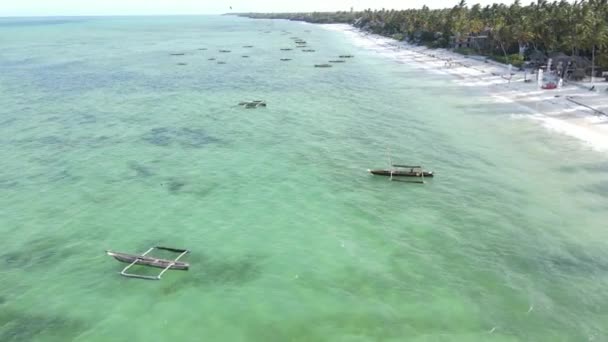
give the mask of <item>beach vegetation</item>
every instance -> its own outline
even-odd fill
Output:
[[[386,9],[328,13],[299,13],[241,14],[252,18],[278,18],[305,21],[315,23],[347,23],[369,32],[435,48],[452,48],[460,53],[481,55],[505,63],[520,65],[526,60],[528,51],[540,51],[547,55],[557,53],[584,58],[600,69],[608,70],[608,0],[577,0],[572,2],[565,0],[556,1],[538,0],[526,5],[519,0],[510,5],[500,4],[468,6],[465,0],[461,0],[450,8],[434,9],[424,6],[420,9],[392,10]],[[592,72],[591,68],[586,68],[587,75]]]
[[[461,47],[459,48],[455,48],[454,51],[455,52],[466,56],[475,54],[476,52],[474,49],[470,48]]]
[[[400,41],[404,40],[405,36],[401,33],[396,33],[391,36],[391,37],[396,40]]]
[[[512,54],[507,56],[501,55],[489,55],[488,58],[497,62],[505,64],[511,64],[516,67],[520,67],[523,66],[524,62],[524,57],[519,54]]]

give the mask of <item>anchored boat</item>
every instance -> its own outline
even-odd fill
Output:
[[[238,106],[242,106],[245,108],[252,109],[250,108],[266,107],[267,105],[265,101],[259,100],[255,100],[251,101],[245,101],[239,102]]]
[[[190,252],[185,249],[180,249],[158,246],[156,246],[149,249],[141,255],[110,251],[106,251],[106,254],[113,257],[117,260],[129,264],[119,273],[126,277],[154,280],[160,280],[163,274],[169,269],[178,270],[189,270],[189,263],[179,261],[180,258]],[[140,265],[161,268],[163,269],[157,276],[149,276],[131,273],[127,273],[127,270],[135,265]],[[179,256],[172,260],[158,258],[147,256],[153,249],[163,250],[176,253],[180,253]]]
[[[126,263],[131,263],[136,262],[137,264],[160,268],[167,268],[179,270],[189,270],[189,264],[184,262],[177,262],[170,260],[161,259],[150,257],[132,254],[117,252],[110,251],[106,251],[107,255],[114,257],[117,260]]]
[[[397,177],[434,177],[434,173],[431,171],[425,171],[419,166],[393,165],[393,169],[380,169],[368,170],[371,174],[376,175],[382,176]]]
[[[425,183],[424,180],[425,177],[434,177],[434,173],[431,171],[426,171],[420,166],[415,166],[395,164],[392,163],[392,159],[388,150],[387,152],[390,169],[374,169],[372,170],[368,169],[368,172],[374,175],[385,176],[390,177],[391,182],[394,177],[412,177],[421,178],[421,181],[404,181],[406,182],[421,183]]]

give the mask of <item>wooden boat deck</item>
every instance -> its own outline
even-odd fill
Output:
[[[368,172],[374,175],[391,177],[390,178],[391,181],[395,177],[412,177],[421,178],[421,181],[416,183],[424,183],[424,178],[434,177],[433,171],[426,171],[420,166],[416,166],[396,164],[392,164],[390,161],[390,155],[389,157],[389,163],[392,168],[388,169],[368,169]]]
[[[120,262],[129,263],[120,273],[122,275],[126,277],[153,280],[160,280],[163,274],[169,269],[180,270],[189,270],[189,263],[179,261],[179,259],[189,252],[189,250],[172,248],[168,247],[156,246],[149,249],[141,255],[110,251],[106,251],[106,254],[113,257]],[[140,265],[161,268],[163,269],[157,276],[149,276],[130,273],[126,271],[134,265]],[[164,250],[176,253],[180,253],[179,256],[172,260],[157,258],[146,255],[155,249]]]

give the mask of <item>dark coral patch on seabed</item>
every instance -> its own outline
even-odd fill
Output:
[[[235,257],[227,259],[207,256],[198,254],[197,256],[193,254],[189,260],[192,265],[197,265],[195,269],[191,269],[189,276],[176,283],[172,283],[162,289],[163,294],[167,295],[177,292],[182,288],[202,286],[242,286],[260,277],[262,273],[262,257],[253,255],[246,255],[242,257]]]
[[[132,161],[128,163],[128,167],[132,170],[135,171],[137,177],[143,177],[141,178],[149,177],[154,175],[154,172],[148,167],[142,164]]]
[[[143,135],[142,139],[147,142],[157,146],[169,146],[175,144],[181,145],[183,147],[198,148],[202,148],[207,145],[220,142],[220,140],[208,134],[204,129],[198,128],[164,128],[156,128],[152,129],[147,133]]]
[[[31,314],[15,311],[0,310],[0,341],[5,342],[28,342],[36,340],[46,335],[62,338],[64,341],[68,341],[83,332],[85,328],[81,322],[69,319],[65,317]]]

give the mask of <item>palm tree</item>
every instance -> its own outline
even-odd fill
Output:
[[[594,81],[595,73],[595,61],[596,49],[605,50],[608,46],[608,24],[606,20],[608,12],[608,0],[590,0],[583,4],[583,15],[584,17],[582,27],[583,38],[582,39],[584,47],[591,50],[592,58],[591,80]]]
[[[373,32],[389,36],[416,37],[433,46],[445,46],[447,36],[457,38],[490,30],[489,40],[495,48],[484,52],[490,54],[500,53],[507,60],[509,54],[518,50],[521,54],[528,45],[538,50],[567,52],[572,55],[590,56],[595,64],[597,57],[600,65],[608,67],[608,0],[537,0],[526,6],[522,6],[521,0],[515,0],[512,5],[495,4],[482,7],[478,4],[468,8],[465,0],[459,0],[458,4],[451,8],[430,10],[426,5],[419,9],[411,9],[399,11],[382,9],[374,11],[370,9],[350,14],[344,13],[333,13],[261,14],[255,16],[267,18],[290,18],[298,20],[352,22],[356,20],[357,26],[367,28]]]

